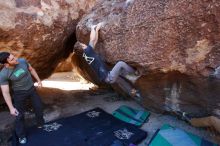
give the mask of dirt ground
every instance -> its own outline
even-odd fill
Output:
[[[87,90],[93,86],[84,81],[84,82],[79,83],[87,87],[82,90],[77,89],[81,85],[76,85],[76,89],[72,89],[68,86],[66,91],[63,86],[60,86],[59,89],[48,87],[40,88],[39,93],[42,97],[45,108],[44,112],[46,121],[50,121],[56,119],[70,116],[92,109],[96,107],[99,107],[106,111],[106,112],[111,113],[115,110],[122,105],[127,105],[135,109],[145,110],[137,103],[131,99],[126,99],[117,95],[114,91],[110,90]],[[206,139],[220,144],[220,141],[216,139],[214,135],[209,131],[205,129],[201,128],[196,128],[191,126],[187,123],[178,119],[171,115],[164,115],[155,113],[151,112],[149,119],[141,128],[148,133],[148,137],[140,144],[137,146],[146,146],[149,142],[156,130],[166,123],[180,128],[192,133],[200,136]],[[13,122],[14,118],[10,116],[8,110],[0,112],[0,136],[2,140],[0,146],[5,146],[9,144],[6,141],[10,135],[11,130],[13,126]],[[72,82],[79,81],[79,78],[73,77],[71,73],[58,73],[44,81],[60,81],[67,82],[65,81]],[[31,110],[26,113],[27,121],[32,121],[27,123],[30,127],[33,123],[34,116]],[[59,84],[57,82],[53,84]]]

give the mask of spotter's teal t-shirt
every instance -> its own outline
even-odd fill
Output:
[[[16,65],[15,68],[10,68],[4,67],[0,72],[0,85],[9,85],[9,82],[12,83],[10,84],[13,91],[25,90],[29,90],[34,84],[30,73],[28,69],[29,65],[25,59],[21,58],[18,59],[19,64]]]

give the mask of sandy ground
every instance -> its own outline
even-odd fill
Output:
[[[58,89],[50,88],[44,88],[40,90],[40,94],[44,95],[43,101],[45,104],[45,117],[46,121],[50,121],[58,118],[71,116],[94,108],[99,107],[106,111],[106,112],[111,113],[115,110],[122,105],[127,105],[135,109],[145,110],[139,104],[134,101],[130,99],[125,99],[122,97],[117,96],[117,94],[110,90],[106,91],[107,90],[101,90],[93,91],[86,89],[81,90],[75,89],[70,89],[64,90],[64,87],[62,85],[62,90]],[[218,143],[220,143],[220,141],[217,141],[213,135],[208,131],[204,129],[200,128],[195,128],[171,115],[163,115],[155,113],[151,112],[149,119],[141,128],[148,133],[148,137],[140,144],[137,146],[147,146],[148,142],[152,137],[156,130],[166,123],[183,129],[189,132],[193,133],[211,141]],[[8,136],[12,127],[13,119],[6,110],[5,112],[0,112],[0,135],[3,140]],[[54,75],[45,81],[68,81],[68,82],[77,80],[71,76],[71,73],[60,73]],[[27,114],[28,119],[33,119],[33,114]],[[6,142],[2,142],[1,146],[7,146]],[[87,88],[92,87],[90,83]],[[86,82],[81,83],[86,85]]]

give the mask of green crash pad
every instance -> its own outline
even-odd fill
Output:
[[[149,146],[218,146],[218,145],[208,141],[198,136],[180,129],[178,128],[173,127],[167,124],[165,124],[159,129],[151,140],[149,144]]]
[[[138,110],[132,108],[125,105],[123,105],[121,106],[113,112],[113,116],[123,121],[137,126],[141,126],[148,118],[150,114],[148,111]]]

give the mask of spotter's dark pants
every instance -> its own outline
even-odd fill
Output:
[[[26,136],[25,127],[24,116],[25,108],[25,104],[24,104],[26,99],[30,98],[33,106],[37,121],[38,125],[42,125],[44,124],[43,113],[43,108],[42,103],[40,97],[36,91],[36,88],[33,86],[32,88],[28,90],[24,90],[14,91],[13,93],[14,105],[17,110],[18,110],[19,114],[20,115],[16,116],[15,125],[15,130],[18,137],[24,137]]]

